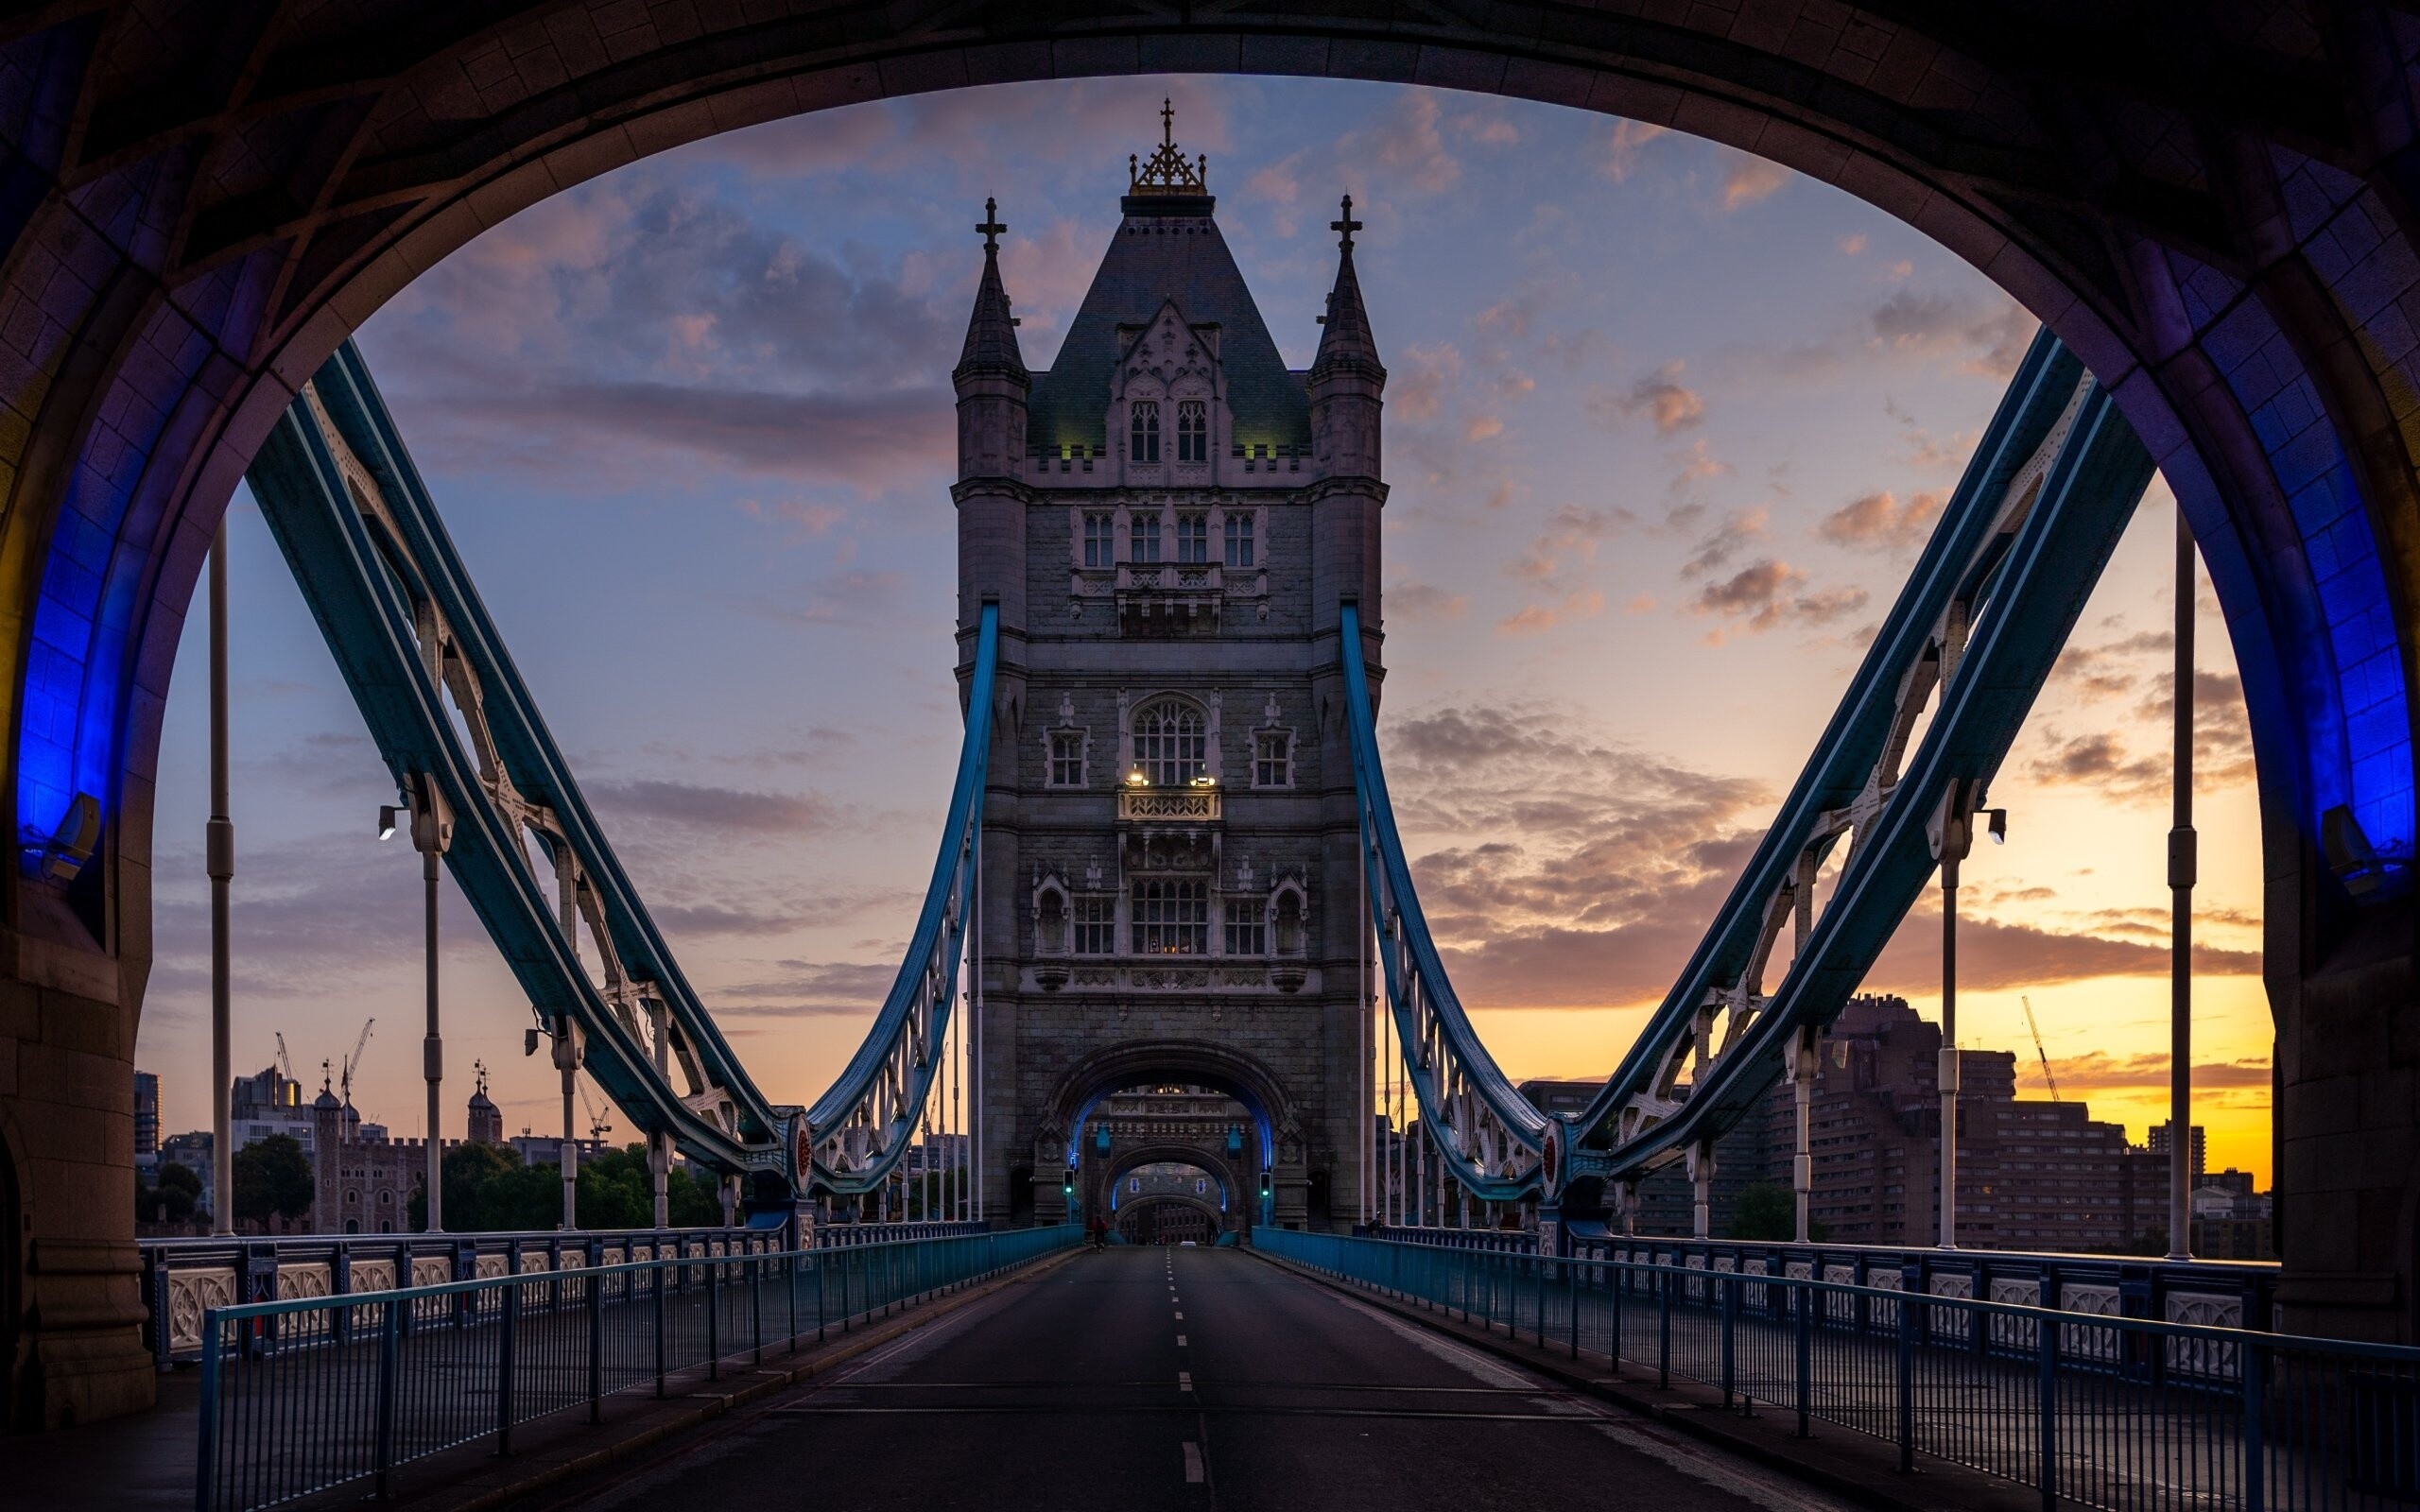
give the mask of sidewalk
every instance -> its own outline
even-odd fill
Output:
[[[1831,1424],[1816,1421],[1808,1437],[1797,1437],[1795,1413],[1765,1402],[1724,1408],[1719,1390],[1676,1380],[1668,1388],[1656,1387],[1653,1366],[1630,1363],[1610,1368],[1603,1354],[1582,1350],[1576,1359],[1566,1344],[1535,1345],[1529,1334],[1514,1336],[1251,1249],[1256,1259],[1514,1363],[1563,1386],[1637,1413],[1691,1436],[1799,1478],[1835,1495],[1888,1512],[2040,1512],[2042,1499],[2038,1490],[1921,1455],[1914,1474],[1898,1470],[1896,1444]]]

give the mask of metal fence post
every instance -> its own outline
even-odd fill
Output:
[[[200,1364],[203,1372],[199,1384],[199,1435],[195,1490],[196,1512],[212,1512],[216,1467],[220,1378],[224,1366],[220,1318],[217,1309],[205,1309],[202,1321]],[[166,1333],[164,1309],[161,1314],[161,1332]]]
[[[818,1294],[816,1314],[818,1343],[823,1342],[826,1336],[825,1332],[827,1313],[825,1252],[818,1251],[812,1258]]]
[[[710,1256],[710,1262],[704,1268],[705,1278],[707,1330],[707,1359],[710,1381],[718,1380],[721,1264],[712,1262]]]
[[[2265,1383],[2269,1352],[2259,1344],[2246,1344],[2240,1347],[2240,1366],[2244,1414],[2241,1433],[2243,1448],[2241,1503],[2243,1512],[2264,1512],[2266,1492]]]
[[[1630,1274],[1627,1259],[1614,1262],[1607,1266],[1605,1274],[1612,1286],[1608,1353],[1612,1375],[1618,1379],[1624,1343],[1626,1294],[1629,1290]]]
[[[389,1478],[395,1460],[401,1365],[400,1359],[405,1303],[392,1299],[385,1304],[381,1327],[374,1436],[375,1496],[383,1501],[389,1493]]]
[[[586,1275],[586,1307],[588,1329],[587,1382],[589,1401],[589,1419],[592,1424],[601,1423],[602,1370],[602,1296],[605,1277],[598,1269],[591,1268]]]
[[[1659,1321],[1658,1389],[1668,1389],[1669,1384],[1670,1347],[1670,1304],[1671,1276],[1669,1270],[1660,1266],[1656,1269]]]
[[[1913,1468],[1914,1414],[1913,1403],[1916,1310],[1911,1300],[1904,1298],[1896,1302],[1897,1331],[1897,1365],[1899,1468],[1902,1472],[1911,1472]]]
[[[2038,1379],[2037,1395],[2040,1491],[2044,1512],[2054,1512],[2059,1478],[2057,1471],[2057,1389],[2058,1327],[2047,1317],[2036,1319]]]
[[[798,1257],[796,1251],[783,1255],[781,1268],[787,1305],[786,1352],[795,1353],[800,1333],[799,1314]]]
[[[1564,1277],[1569,1295],[1569,1357],[1576,1361],[1579,1357],[1580,1348],[1581,1280],[1582,1274],[1577,1262],[1565,1262],[1564,1268]]]
[[[1795,1381],[1796,1437],[1810,1437],[1812,1333],[1814,1306],[1819,1297],[1811,1279],[1807,1283],[1790,1291],[1795,1302]]]
[[[752,1363],[759,1366],[763,1364],[762,1306],[763,1260],[761,1256],[752,1256],[749,1263],[751,1270],[751,1294]]]
[[[666,1394],[666,1313],[665,1300],[666,1272],[660,1247],[651,1264],[652,1295],[653,1360],[656,1399],[662,1400]]]
[[[1735,1273],[1722,1280],[1720,1318],[1721,1334],[1720,1362],[1722,1405],[1726,1410],[1732,1405],[1736,1388],[1736,1330],[1738,1296],[1737,1277]]]
[[[510,1454],[510,1430],[512,1422],[514,1367],[522,1286],[515,1280],[503,1286],[503,1318],[498,1346],[497,1401],[496,1411],[497,1455]]]

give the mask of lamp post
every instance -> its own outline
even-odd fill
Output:
[[[2191,1171],[2190,1074],[2192,986],[2191,973],[2192,892],[2197,880],[2197,835],[2193,824],[2193,768],[2195,544],[2180,503],[2175,521],[2173,717],[2173,816],[2168,854],[2172,915],[2171,1005],[2169,1261],[2191,1260],[2190,1209]]]
[[[233,858],[229,748],[228,531],[222,518],[208,558],[210,799],[212,811],[206,825],[206,871],[210,882],[213,1088],[213,1231],[219,1235],[233,1234],[233,1197],[232,1108],[232,1054],[231,890]]]
[[[440,1010],[439,859],[451,845],[452,813],[428,775],[413,773],[408,777],[404,805],[381,805],[379,816],[379,837],[383,840],[394,834],[399,815],[407,808],[413,844],[423,859],[424,931],[425,1031],[424,1045],[424,1073],[426,1083],[426,1232],[442,1231],[441,1125],[442,1064]]]
[[[1938,1246],[1943,1248],[1956,1248],[1956,1189],[1957,1106],[1962,1079],[1956,1034],[1956,903],[1961,864],[1970,852],[1974,833],[1973,819],[1978,811],[1987,814],[1989,834],[1995,845],[2006,842],[2007,817],[2006,809],[1981,809],[1985,786],[1979,779],[1954,779],[1927,835],[1940,866],[1943,896],[1942,1008],[1943,1044],[1939,1053],[1937,1077],[1941,1107],[1939,1226]]]

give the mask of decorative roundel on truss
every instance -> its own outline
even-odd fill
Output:
[[[807,1187],[811,1174],[812,1153],[812,1137],[807,1119],[802,1113],[792,1120],[791,1140],[791,1152],[794,1184],[802,1193]]]
[[[1548,1119],[1541,1154],[1541,1169],[1545,1195],[1550,1199],[1559,1196],[1564,1175],[1564,1137],[1563,1125],[1559,1119]]]

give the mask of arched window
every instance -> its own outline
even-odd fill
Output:
[[[1156,401],[1135,401],[1132,403],[1130,459],[1137,463],[1156,463],[1160,461],[1160,420],[1159,405]]]
[[[1181,700],[1167,699],[1145,705],[1133,717],[1133,746],[1135,765],[1150,783],[1164,786],[1183,786],[1206,774],[1206,737],[1204,721],[1199,708]]]
[[[1183,401],[1178,405],[1178,446],[1177,460],[1181,463],[1202,463],[1207,461],[1207,426],[1206,404],[1203,401]]]

